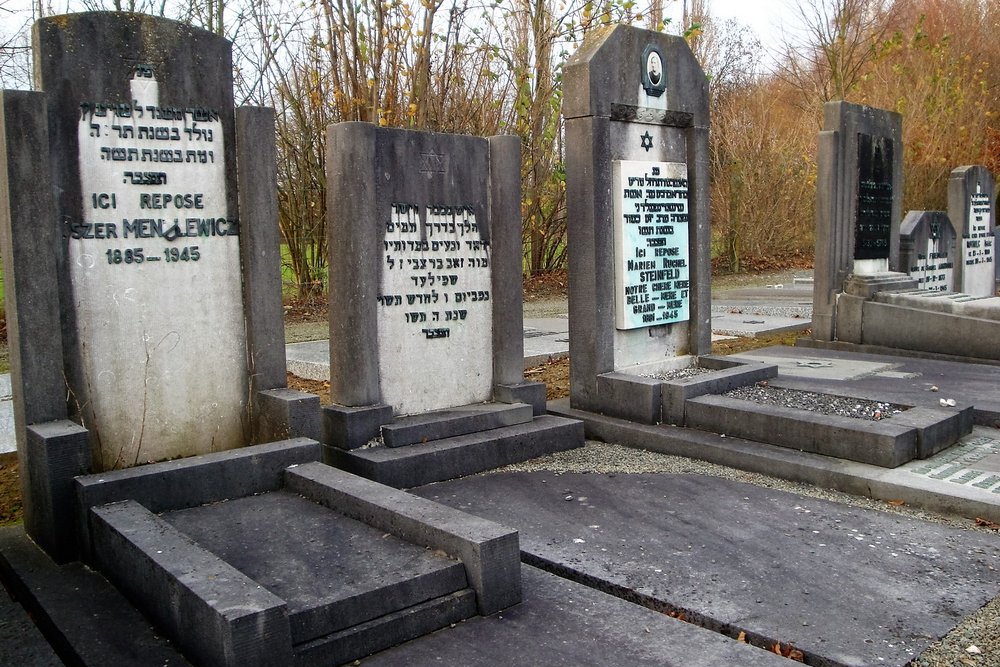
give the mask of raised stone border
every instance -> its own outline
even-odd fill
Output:
[[[775,377],[777,373],[777,366],[704,354],[697,359],[698,366],[715,370],[712,374],[702,374],[689,378],[666,380],[619,372],[605,373],[597,377],[598,394],[603,405],[610,406],[605,412],[614,416],[646,424],[666,423],[684,425],[684,404],[687,399],[710,393],[721,393],[732,389]]]
[[[78,522],[89,559],[114,578],[115,583],[189,652],[205,664],[269,666],[286,665],[294,659],[304,665],[328,664],[334,655],[341,663],[367,654],[372,648],[365,638],[378,637],[380,647],[419,636],[475,612],[492,614],[521,601],[518,535],[515,531],[319,463],[320,443],[304,437],[290,440],[77,478]],[[383,530],[409,542],[436,549],[461,560],[475,595],[459,592],[293,647],[286,603],[153,514],[281,489],[297,492],[335,512]]]
[[[765,405],[724,396],[702,396],[688,400],[685,407],[687,426],[703,430],[883,467],[893,468],[916,458],[923,458],[952,444],[972,430],[971,408],[955,411],[914,408],[888,419],[873,421],[817,413],[779,406]]]
[[[319,463],[312,463],[291,468],[285,471],[286,488],[347,516],[384,530],[410,542],[427,546],[459,557],[465,566],[468,580],[476,592],[479,613],[489,615],[521,601],[521,591],[518,531],[438,504]]]

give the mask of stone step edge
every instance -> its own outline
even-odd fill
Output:
[[[476,615],[476,595],[472,589],[464,589],[372,620],[309,642],[294,646],[294,663],[296,667],[322,667],[345,664],[402,643],[425,635],[472,617]]]
[[[531,406],[524,403],[484,403],[395,418],[392,423],[381,426],[381,433],[384,444],[388,447],[400,447],[530,422],[533,415]]]
[[[583,423],[576,420],[546,415],[534,418],[531,422],[428,442],[401,448],[379,447],[346,451],[331,447],[324,447],[326,460],[337,467],[386,485],[398,488],[409,488],[469,475],[548,454],[584,446]]]

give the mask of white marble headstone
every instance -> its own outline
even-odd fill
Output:
[[[114,468],[230,448],[244,444],[248,381],[237,221],[227,211],[223,128],[217,114],[208,109],[182,109],[160,106],[153,70],[140,68],[132,84],[132,104],[83,103],[78,133],[84,219],[67,227],[74,315],[83,377],[82,395],[74,396],[88,428],[100,437],[100,468]]]

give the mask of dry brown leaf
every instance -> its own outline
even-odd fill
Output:
[[[888,504],[892,506],[897,507],[905,505],[905,501],[901,500],[888,500],[887,503]]]
[[[740,631],[740,632],[736,640],[743,643],[747,643],[745,631]]]

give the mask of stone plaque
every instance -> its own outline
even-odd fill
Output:
[[[381,292],[378,296],[378,334],[380,369],[383,399],[401,414],[411,413],[489,400],[492,392],[492,318],[490,254],[489,242],[481,236],[474,206],[446,204],[428,206],[395,201],[389,210],[383,246]]]
[[[858,179],[854,258],[858,260],[867,259],[889,259],[893,196],[893,143],[891,138],[858,133]]]
[[[616,269],[616,328],[624,330],[689,320],[688,186],[686,165],[681,163],[623,160],[613,161],[614,178],[614,218]]]
[[[152,67],[139,65],[131,83],[131,101],[81,100],[78,133],[83,218],[67,220],[65,229],[78,339],[83,386],[75,397],[86,426],[100,437],[100,468],[106,469],[203,452],[237,446],[245,442],[244,423],[248,386],[239,248],[239,225],[227,211],[224,134],[218,110],[160,105],[158,84]]]
[[[962,259],[964,266],[964,282],[963,291],[976,295],[991,295],[995,292],[994,240],[992,214],[992,205],[989,194],[984,193],[981,186],[977,186],[976,191],[968,194],[968,222],[962,240]]]

